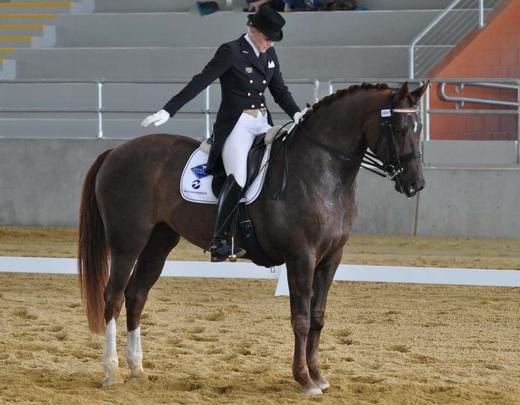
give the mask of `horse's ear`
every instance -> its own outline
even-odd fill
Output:
[[[408,82],[404,82],[400,89],[398,91],[395,97],[395,100],[397,104],[402,100],[404,100],[408,94]]]
[[[421,98],[426,90],[430,84],[430,83],[429,79],[424,85],[416,89],[412,92],[410,93],[414,98],[417,101]]]

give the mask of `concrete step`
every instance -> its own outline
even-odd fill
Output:
[[[140,0],[96,0],[96,12],[163,12],[192,11],[196,9],[195,0],[148,0],[144,1]],[[417,1],[411,0],[358,0],[358,5],[362,8],[366,8],[370,10],[434,10],[445,9],[453,0],[421,0]],[[234,7],[239,10],[243,9],[245,4],[245,0],[233,0]],[[497,2],[497,0],[485,0],[485,5],[489,6]],[[284,12],[284,16],[288,14]]]
[[[53,13],[42,13],[36,14],[32,13],[28,14],[22,14],[18,13],[8,14],[2,13],[2,10],[0,10],[0,24],[53,24],[56,20],[57,14]]]
[[[194,0],[148,0],[144,1],[140,0],[96,0],[95,9],[96,12],[152,12],[156,13],[165,12],[188,11],[195,10],[196,6]]]
[[[20,48],[25,47],[23,48],[31,47],[32,40],[33,36],[0,36],[0,47],[3,48]]]
[[[16,77],[16,63],[14,60],[6,59],[2,58],[0,54],[0,80],[14,80]]]
[[[13,57],[16,52],[16,48],[0,48],[0,57],[2,58]]]
[[[0,49],[13,48],[45,48],[55,46],[56,40],[56,32],[54,26],[44,26],[39,36],[29,35],[18,35],[0,36]]]
[[[96,79],[103,78],[114,80],[158,79],[179,80],[191,79],[194,73],[200,71],[215,53],[215,48],[63,48],[39,49],[20,49],[17,54],[17,78],[22,79]],[[361,78],[394,77],[406,77],[408,72],[408,46],[321,46],[319,47],[279,47],[277,51],[284,76],[293,79],[328,79],[340,77]]]
[[[69,13],[73,4],[72,2],[8,2],[6,3],[0,3],[0,14],[24,14],[47,13]]]
[[[0,24],[0,37],[11,36],[30,36],[41,35],[44,28],[44,24]]]
[[[424,10],[428,9],[435,10],[441,10],[446,8],[453,0],[410,0],[358,0],[358,6],[365,7],[369,10]],[[494,7],[498,0],[484,0],[484,7]],[[468,2],[466,2],[461,4],[467,6]]]
[[[42,3],[54,3],[54,1],[44,0],[11,0],[11,2],[20,3],[33,3],[37,5],[41,4]],[[75,4],[80,4],[85,0],[74,0],[69,2]],[[55,2],[65,2],[62,0],[58,0]]]
[[[245,13],[223,12],[204,17],[191,13],[137,14],[107,14],[63,15],[57,19],[58,47],[109,47],[190,46],[217,46],[238,37],[247,30]],[[429,10],[401,11],[337,12],[289,13],[285,15],[287,23],[284,29],[284,40],[279,44],[283,46],[306,46],[335,45],[339,46],[356,45],[407,45],[439,12]]]

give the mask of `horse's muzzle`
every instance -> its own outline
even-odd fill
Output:
[[[397,182],[396,180],[395,187],[396,191],[397,191],[404,194],[408,197],[410,198],[414,196],[425,187],[425,180],[420,180],[422,181],[412,182],[408,184],[404,184],[401,182]]]

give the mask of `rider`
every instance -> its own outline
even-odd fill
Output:
[[[225,237],[229,228],[228,218],[241,197],[246,181],[247,155],[255,136],[266,132],[273,124],[271,116],[266,106],[265,89],[268,87],[276,102],[296,123],[302,115],[282,77],[277,56],[273,47],[275,41],[282,41],[285,21],[281,15],[270,7],[263,6],[254,14],[248,15],[249,32],[238,39],[221,45],[214,56],[200,73],[194,76],[191,81],[158,112],[145,118],[142,123],[143,128],[152,123],[156,126],[162,125],[183,106],[218,78],[221,86],[222,99],[213,129],[214,137],[205,173],[215,175],[225,173],[227,177],[220,192],[212,242],[210,249],[212,261],[224,261],[233,253],[238,256],[246,252],[233,252]]]

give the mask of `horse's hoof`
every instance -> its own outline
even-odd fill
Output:
[[[109,377],[105,377],[103,380],[102,385],[104,388],[112,387],[111,386],[123,383],[123,379],[118,375],[113,375]]]
[[[323,391],[327,390],[330,386],[329,382],[325,380],[318,382],[315,381],[316,385]]]
[[[148,380],[148,375],[142,370],[138,370],[136,371],[132,371],[131,376],[131,377],[133,380],[146,381]]]
[[[313,382],[323,391],[327,390],[330,386],[329,382],[325,379],[322,377],[318,378],[320,379],[313,379]]]
[[[317,396],[322,394],[322,390],[317,386],[316,385],[312,385],[312,386],[305,387],[303,388],[303,392],[305,395],[312,396]]]

